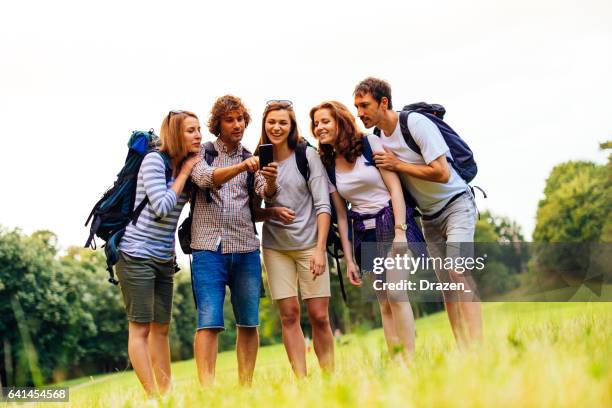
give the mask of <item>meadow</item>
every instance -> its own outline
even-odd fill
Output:
[[[211,390],[198,387],[193,360],[173,363],[174,389],[172,393],[155,404],[147,403],[135,376],[131,371],[92,378],[82,378],[62,384],[70,386],[70,403],[49,405],[80,407],[130,407],[149,406],[172,407],[220,406],[237,407],[334,407],[347,406],[388,407],[492,407],[612,407],[612,303],[489,303],[484,306],[485,340],[483,345],[468,351],[456,350],[445,315],[440,313],[417,320],[417,350],[411,366],[403,366],[388,358],[381,330],[342,336],[337,343],[336,372],[328,377],[319,371],[313,351],[308,353],[309,377],[300,381],[293,378],[282,344],[260,348],[253,388],[242,388],[237,385],[235,352],[224,352],[219,355],[216,385]]]

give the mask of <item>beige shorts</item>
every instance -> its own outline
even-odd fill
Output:
[[[272,299],[277,300],[292,297],[297,297],[298,293],[298,282],[301,298],[304,299],[322,297],[330,297],[330,282],[329,269],[326,256],[326,268],[323,274],[313,279],[314,275],[310,272],[310,259],[316,248],[316,247],[302,250],[293,250],[281,251],[267,248],[263,248],[263,260],[265,265],[269,287]]]

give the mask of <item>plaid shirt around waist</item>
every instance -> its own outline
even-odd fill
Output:
[[[249,205],[249,195],[247,189],[247,171],[243,172],[219,186],[213,185],[213,173],[216,168],[228,167],[242,162],[242,144],[232,152],[228,152],[226,145],[218,138],[213,144],[219,155],[213,159],[212,165],[208,165],[204,158],[194,167],[191,176],[192,180],[198,187],[195,207],[193,212],[192,239],[191,247],[195,250],[205,250],[216,251],[221,244],[222,253],[243,253],[259,250],[260,242],[254,230]],[[265,178],[258,171],[255,175],[255,194],[267,201],[273,200],[278,192],[278,187],[275,196],[269,198],[264,195],[266,184]],[[212,200],[209,204],[206,200],[203,188],[209,188]],[[204,149],[200,152],[204,157]]]

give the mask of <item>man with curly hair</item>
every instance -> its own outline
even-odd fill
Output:
[[[262,287],[261,275],[260,244],[253,224],[252,203],[255,195],[267,201],[273,200],[277,194],[277,162],[259,170],[259,160],[244,148],[241,143],[244,132],[250,121],[250,115],[240,99],[230,94],[217,99],[212,107],[208,125],[210,133],[218,137],[215,142],[205,144],[203,151],[204,158],[194,168],[191,176],[192,180],[199,188],[195,197],[191,245],[193,252],[192,284],[197,307],[198,321],[194,344],[195,357],[200,383],[205,386],[213,385],[218,345],[218,333],[224,329],[223,309],[226,287],[230,288],[232,305],[236,321],[237,331],[236,346],[240,384],[251,385],[259,343],[258,331],[259,319],[259,300]]]

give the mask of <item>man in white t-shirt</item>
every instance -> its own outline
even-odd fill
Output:
[[[420,154],[410,148],[404,138],[399,121],[401,116],[392,108],[391,87],[385,80],[369,77],[359,83],[354,90],[354,100],[358,115],[366,128],[377,127],[380,131],[380,136],[385,152],[378,152],[374,154],[377,167],[398,172],[404,188],[408,190],[421,214],[424,233],[431,256],[439,257],[455,256],[460,253],[464,256],[473,252],[473,243],[477,212],[472,191],[447,160],[452,159],[450,150],[438,128],[428,117],[414,111],[408,115],[406,125],[413,139],[420,149]],[[473,295],[455,294],[444,292],[445,305],[456,341],[462,347],[480,341],[482,337],[481,305]],[[462,282],[468,287],[474,288],[472,277],[452,271],[436,271],[441,280],[449,279],[454,282]]]

